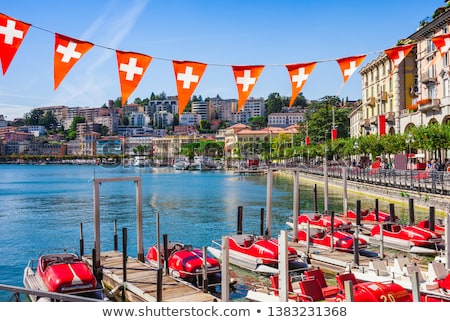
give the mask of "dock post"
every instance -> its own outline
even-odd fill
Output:
[[[310,233],[311,235],[310,230],[310,221],[307,221],[306,236],[306,253],[309,257],[310,253]]]
[[[413,302],[420,302],[420,287],[419,276],[419,272],[415,271],[413,271],[411,276],[412,288],[412,292]]]
[[[353,284],[352,281],[348,280],[344,282],[344,290],[345,294],[346,302],[354,302]]]
[[[297,243],[298,239],[298,227],[297,222],[298,224],[299,206],[299,182],[298,171],[294,169],[294,182],[293,193],[294,191],[293,200],[293,232],[292,241]]]
[[[272,221],[272,195],[273,175],[273,169],[269,169],[267,173],[267,189],[266,206],[266,210],[267,220],[266,218],[267,236],[265,237],[269,238],[271,237]]]
[[[202,288],[205,293],[208,292],[208,285],[207,266],[207,257],[206,246],[203,246],[202,249],[203,258],[202,273],[202,277],[203,279],[202,284]]]
[[[242,234],[243,230],[243,222],[242,224],[243,216],[243,208],[242,206],[238,206],[237,226],[237,234],[240,235]]]
[[[391,223],[395,223],[396,222],[395,215],[395,205],[392,203],[389,204],[390,214],[390,221]]]
[[[343,213],[344,219],[346,215],[347,216],[348,207],[348,203],[347,184],[347,167],[343,165],[342,170],[343,189]]]
[[[384,240],[383,228],[383,224],[380,223],[379,225],[380,229],[380,252],[379,256],[382,260],[384,257],[384,242],[383,238]]]
[[[162,288],[163,274],[163,270],[162,268],[158,268],[157,271],[157,302],[162,302]]]
[[[356,225],[358,228],[361,224],[361,200],[357,200],[356,203]]]
[[[83,257],[84,255],[84,244],[83,229],[83,225],[84,224],[80,223],[80,243],[79,241],[80,249],[80,257]]]
[[[278,250],[279,264],[278,262],[279,268],[279,286],[280,290],[279,293],[280,297],[279,298],[280,302],[288,302],[289,280],[289,276],[288,253],[288,238],[287,231],[283,230],[280,233],[278,244],[279,244]]]
[[[157,254],[158,268],[161,268],[161,261],[162,257],[161,254],[160,235],[160,215],[158,212],[156,215],[156,236],[157,240],[156,242],[157,250]],[[163,255],[166,256],[166,254]],[[168,257],[163,257],[166,258]]]
[[[123,246],[123,254],[122,258],[123,266],[123,275],[122,294],[122,302],[125,302],[126,300],[126,291],[127,271],[127,228],[123,228],[123,242],[122,240]]]
[[[264,236],[264,223],[265,213],[264,208],[261,208],[260,211],[260,236]]]
[[[413,198],[409,198],[409,225],[413,225],[415,224],[415,220],[414,205],[414,200]]]
[[[143,230],[143,226],[142,203],[142,178],[139,177],[139,178],[135,180],[136,188],[135,193],[136,191],[136,213],[137,219],[136,217],[137,241],[137,252],[138,260],[142,262],[144,262]]]
[[[375,200],[375,216],[377,223],[379,220],[379,200],[377,197]]]
[[[95,267],[100,267],[100,208],[99,191],[100,181],[94,179],[94,213],[94,238],[95,260],[95,264],[93,263],[94,268]]]
[[[318,213],[318,209],[317,192],[317,184],[314,184],[313,192],[314,198],[314,213]]]
[[[229,260],[229,237],[227,236],[223,236],[222,239],[222,252],[221,275],[221,301],[224,302],[228,302],[229,300],[230,293],[229,289],[230,287],[229,285],[230,281]]]
[[[118,242],[117,225],[117,219],[114,219],[114,234],[113,238],[114,242],[114,251],[117,251],[118,249]]]
[[[168,248],[168,236],[169,235],[165,234],[163,236],[163,242],[164,260],[164,264],[165,274],[168,275],[169,275],[168,259],[169,255]]]
[[[335,251],[334,250],[334,228],[335,214],[333,210],[331,213],[330,221],[331,219],[331,224],[330,228],[331,232],[331,239],[330,237],[331,242],[330,244],[331,252]]]
[[[435,207],[431,206],[429,209],[429,228],[431,231],[435,231]]]
[[[356,226],[356,229],[354,235],[354,265],[355,267],[359,267],[360,262],[359,261],[359,226]]]
[[[444,231],[445,242],[444,244],[445,250],[444,254],[445,254],[444,262],[445,260],[447,269],[450,265],[450,249],[449,251],[450,245],[450,214],[448,211],[444,219],[445,230]]]

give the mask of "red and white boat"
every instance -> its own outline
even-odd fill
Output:
[[[361,211],[361,214],[360,218],[362,222],[378,223],[379,222],[386,222],[390,221],[390,214],[382,211],[378,211],[378,220],[377,222],[376,211],[374,210],[370,211],[367,209]],[[357,219],[357,214],[356,212],[352,210],[348,210],[346,215],[343,217],[353,220],[353,221]],[[396,220],[398,220],[398,218],[396,215]]]
[[[376,281],[362,282],[357,280],[352,272],[344,272],[336,275],[336,287],[329,286],[321,280],[324,280],[323,273],[318,275],[323,277],[319,279],[317,275],[311,277],[306,276],[298,281],[294,282],[289,281],[288,300],[298,302],[317,302],[321,301],[334,302],[341,302],[346,301],[345,286],[345,281],[352,281],[353,302],[412,302],[412,297],[410,292],[400,285],[391,281],[387,282],[380,282]],[[266,302],[270,302],[279,301],[279,295],[278,276],[271,276],[272,285],[269,289],[265,287],[258,288],[248,291],[246,298],[251,301]]]
[[[202,287],[203,283],[203,271],[204,255],[202,250],[179,242],[168,242],[167,251],[168,256],[167,263],[169,269],[169,273],[173,276],[184,280],[192,284],[196,287]],[[221,282],[221,266],[219,261],[215,258],[206,254],[206,267],[208,286],[213,287]],[[153,267],[158,268],[158,248],[156,244],[148,249],[146,258]],[[163,247],[161,244],[161,267],[163,267],[165,257]]]
[[[354,252],[354,238],[352,234],[346,231],[340,230],[335,230],[332,237],[331,231],[323,229],[314,229],[310,229],[309,243],[316,247],[326,248],[327,249],[331,248],[332,243],[335,250],[346,252]],[[307,238],[307,231],[303,230],[298,230],[298,242],[306,244]],[[358,237],[358,246],[359,250],[366,249],[367,247],[367,241]]]
[[[331,215],[325,215],[317,213],[303,213],[298,216],[298,225],[299,229],[305,229],[309,223],[310,228],[331,228],[332,223]],[[348,230],[352,228],[352,222],[343,218],[338,216],[334,216],[333,221],[333,226],[335,230],[339,229],[342,230]],[[293,224],[291,222],[287,222],[287,225],[293,228]]]
[[[441,221],[436,221],[434,225],[434,231],[442,235],[444,235],[445,231],[445,227],[442,223]],[[420,221],[416,224],[418,228],[430,229],[430,224],[429,220],[425,219]]]
[[[229,263],[255,272],[266,274],[278,274],[278,257],[279,247],[278,240],[274,238],[267,239],[250,234],[238,234],[229,236]],[[288,258],[289,270],[291,273],[303,271],[308,268],[308,264],[301,259],[294,248],[288,246]],[[222,255],[222,249],[221,244],[213,240],[213,246],[206,249],[215,257],[220,259]]]
[[[76,254],[70,253],[57,253],[53,254],[48,254],[40,256],[37,260],[30,260],[24,271],[23,282],[25,287],[32,290],[39,291],[53,292],[93,298],[98,299],[104,299],[102,287],[98,283],[89,266],[79,258]],[[51,301],[51,297],[44,297],[29,295],[31,301]]]
[[[371,230],[370,235],[373,238],[368,240],[369,243],[374,240],[381,241],[381,230],[380,226],[382,226],[383,241],[386,246],[391,248],[395,248],[403,250],[408,250],[416,252],[422,252],[420,251],[428,252],[427,250],[435,251],[443,241],[442,237],[439,233],[415,226],[405,226],[395,223],[384,223],[379,225],[375,225]],[[416,248],[411,249],[412,247]]]

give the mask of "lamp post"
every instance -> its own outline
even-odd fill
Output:
[[[412,185],[412,166],[411,149],[411,145],[414,141],[412,133],[411,132],[409,133],[408,134],[407,142],[408,146],[408,152],[407,163],[409,168],[410,176],[410,182]]]

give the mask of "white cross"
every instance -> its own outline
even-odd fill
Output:
[[[236,80],[237,84],[242,84],[243,86],[242,90],[243,92],[247,92],[249,90],[249,86],[252,85],[254,85],[256,82],[256,78],[252,77],[251,76],[251,70],[244,70],[244,76],[242,77],[237,77]]]
[[[79,59],[81,57],[81,53],[76,51],[76,46],[78,45],[74,42],[70,41],[66,47],[60,44],[57,48],[56,51],[59,53],[63,54],[61,61],[65,63],[69,63],[71,58]]]
[[[137,64],[137,59],[134,57],[130,57],[129,60],[128,64],[121,63],[120,66],[120,71],[122,71],[126,72],[126,80],[131,81],[133,81],[134,77],[135,74],[142,75],[143,71],[143,68],[139,67],[137,67],[136,62]]]
[[[357,68],[356,66],[356,62],[352,60],[351,62],[350,60],[350,66],[349,68],[344,70],[344,76],[350,77],[353,74]]]
[[[191,66],[186,66],[185,73],[178,73],[177,76],[177,80],[183,81],[183,89],[189,89],[191,85],[191,82],[198,83],[199,79],[199,76],[193,74],[193,67]]]
[[[308,79],[309,75],[310,74],[305,74],[305,68],[303,67],[298,69],[298,74],[296,74],[292,75],[292,82],[296,82],[297,83],[296,88],[298,88]]]
[[[16,22],[17,21],[11,20],[7,20],[7,24],[6,27],[2,26],[0,26],[0,34],[4,34],[5,36],[4,43],[10,45],[14,44],[13,43],[14,38],[18,38],[22,39],[23,37],[23,31],[16,29],[15,30]]]
[[[450,48],[450,38],[445,38],[444,41],[445,44],[440,48],[440,52],[443,54],[449,50]]]
[[[393,60],[394,62],[394,67],[397,67],[401,62],[404,58],[404,51],[402,50],[400,51],[398,51],[398,58],[397,58]]]

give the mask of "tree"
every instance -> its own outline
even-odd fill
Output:
[[[284,105],[281,96],[277,93],[271,93],[265,102],[266,111],[265,116],[266,121],[267,119],[269,114],[274,113],[280,113]]]

